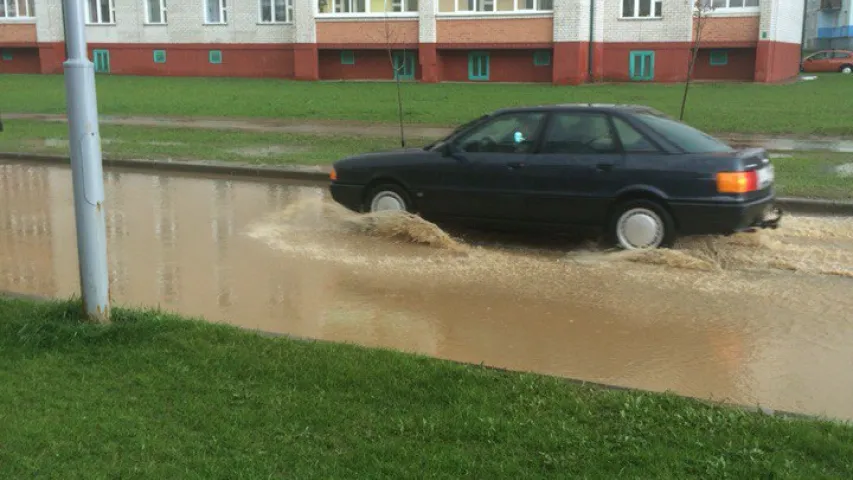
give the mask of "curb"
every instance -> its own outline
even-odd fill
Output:
[[[472,369],[480,368],[506,374],[529,374],[558,379],[567,384],[581,387],[594,388],[606,391],[618,391],[638,394],[669,395],[695,401],[711,407],[740,409],[745,412],[784,419],[827,422],[841,424],[849,424],[846,420],[823,415],[772,409],[766,406],[741,404],[689,396],[679,394],[669,390],[663,392],[629,387],[545,374],[530,371],[514,370],[477,363],[445,359],[395,350],[390,350],[405,355],[413,355],[443,362],[448,362]],[[225,326],[267,338],[282,338],[298,342],[332,344],[344,344],[336,341],[299,336],[225,324]],[[25,294],[0,290],[0,299],[22,300],[33,302],[55,302],[64,300],[36,294]],[[176,311],[168,310],[161,310],[165,313],[185,318],[190,320],[199,319],[212,325],[223,325],[211,322],[201,317],[186,316]],[[157,308],[139,307],[119,307],[135,310],[158,310]],[[361,348],[370,349],[374,348],[355,344]]]
[[[130,169],[141,171],[151,170],[157,172],[182,173],[192,173],[208,175],[223,175],[247,178],[268,179],[283,179],[309,181],[313,182],[328,181],[328,171],[321,167],[279,166],[269,166],[238,164],[228,162],[208,161],[181,161],[130,159],[105,159],[103,161],[103,167]],[[55,165],[70,166],[70,157],[54,155],[0,152],[0,161],[11,161],[37,163]]]
[[[293,180],[317,183],[328,183],[328,170],[318,166],[311,167],[289,166],[262,166],[213,161],[179,161],[128,159],[103,159],[103,166],[111,168],[122,168],[142,171],[149,170],[158,172],[187,173],[207,175],[221,175],[239,177],[246,179],[270,179]],[[776,204],[783,210],[796,213],[841,216],[853,216],[853,201],[846,201],[790,197],[777,197]],[[70,166],[70,157],[65,156],[6,152],[0,152],[0,161],[14,161]]]

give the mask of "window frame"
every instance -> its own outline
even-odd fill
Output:
[[[554,0],[532,0],[533,4],[533,9],[526,8],[526,0],[513,0],[513,8],[509,10],[497,10],[498,0],[453,0],[453,11],[446,11],[440,10],[440,3],[436,3],[436,16],[474,15],[481,15],[485,16],[492,15],[516,15],[520,13],[527,14],[548,14],[554,12]],[[460,9],[460,4],[463,4],[471,8]],[[543,8],[542,3],[550,3],[550,6]]]
[[[629,77],[631,81],[644,82],[649,82],[654,81],[655,51],[651,50],[638,50],[629,52]],[[648,77],[635,74],[634,67],[634,58],[642,56],[646,56],[650,58],[651,64]]]
[[[328,18],[380,18],[384,17],[417,18],[419,17],[420,0],[415,0],[414,9],[409,10],[411,0],[384,0],[382,9],[375,11],[372,10],[372,2],[369,0],[364,0],[364,11],[354,11],[354,8],[360,0],[325,0],[325,4],[321,9],[320,0],[314,0],[313,5],[315,17],[319,19]],[[350,11],[343,11],[345,3]],[[326,7],[329,11],[322,11]]]
[[[108,49],[92,49],[92,57],[93,69],[95,73],[100,74],[107,74],[111,73],[110,57],[110,53]],[[106,59],[106,69],[98,70],[97,65],[97,59],[99,56]]]
[[[486,51],[481,51],[470,51],[468,54],[468,80],[475,82],[486,82],[490,81],[490,75],[491,71],[490,64],[490,53]],[[485,58],[485,68],[486,72],[485,75],[474,75],[474,64],[475,58]]]
[[[214,49],[208,51],[208,60],[209,64],[215,65],[219,65],[223,64],[223,59],[224,57],[221,50]],[[218,56],[218,61],[214,61],[214,56]]]
[[[709,66],[719,67],[728,65],[728,53],[729,53],[727,49],[712,49],[709,53]],[[715,60],[715,53],[718,56]],[[722,58],[719,58],[721,54]]]
[[[36,19],[35,10],[35,0],[24,0],[25,11],[25,15],[21,15],[19,8],[20,4],[20,0],[0,0],[4,7],[3,14],[0,18],[0,22],[9,21],[30,21]],[[15,5],[15,16],[9,15],[9,5]]]
[[[719,7],[714,6],[714,0],[703,0],[711,9],[711,11],[707,13],[710,17],[716,14],[737,13],[760,13],[761,4],[759,0],[759,4],[756,6],[752,6],[730,7],[731,0],[724,0],[727,6]],[[743,0],[744,5],[747,0]]]
[[[415,60],[415,52],[408,50],[396,50],[392,52],[392,66],[395,80],[406,81],[415,79],[417,67]],[[410,74],[405,74],[405,69],[408,64],[407,60],[410,60],[411,72]],[[400,60],[403,66],[403,69],[398,69],[397,64]]]
[[[88,0],[84,0],[84,11],[85,21],[87,26],[112,26],[116,25],[115,0],[108,0],[110,17],[110,21],[105,22],[102,17],[101,0],[97,0],[99,8],[97,10],[97,22],[92,22],[90,17],[89,2]]]
[[[145,19],[144,22],[145,25],[168,25],[167,12],[167,0],[143,0],[144,2]],[[157,22],[153,22],[150,17],[150,3],[156,3],[159,7],[161,21]]]
[[[202,3],[204,25],[228,25],[228,14],[229,6],[227,0],[204,0]],[[208,6],[210,2],[215,2],[218,4],[219,8],[220,21],[216,22],[210,21],[208,14],[209,10]]]
[[[553,55],[551,50],[535,50],[533,56],[533,65],[537,67],[542,67],[551,66],[553,59]],[[546,58],[543,60],[542,58],[543,54]]]
[[[152,58],[154,63],[157,64],[165,64],[167,61],[167,54],[165,49],[156,49],[152,51]],[[158,53],[162,53],[162,61],[158,61]]]
[[[285,20],[283,21],[276,20],[276,0],[270,0],[270,8],[271,20],[266,22],[263,18],[264,9],[263,4],[263,0],[258,0],[258,23],[264,25],[273,25],[292,24],[294,21],[293,12],[294,14],[294,0],[285,0],[284,10],[285,12]]]
[[[340,55],[340,65],[355,65],[356,61],[355,54],[355,50],[341,50]]]
[[[639,16],[641,2],[646,0],[633,0],[633,10],[632,15],[626,15],[625,8],[625,0],[621,0],[620,7],[620,19],[625,20],[659,20],[663,18],[663,0],[648,0],[650,4],[650,16]],[[658,12],[658,6],[660,7]]]

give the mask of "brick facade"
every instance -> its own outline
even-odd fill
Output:
[[[294,78],[304,80],[331,79],[393,79],[393,72],[386,49],[407,49],[416,55],[416,80],[425,82],[466,81],[550,82],[559,85],[606,81],[633,81],[679,82],[685,80],[696,27],[691,1],[662,0],[659,18],[638,18],[623,10],[624,0],[553,0],[553,10],[514,11],[515,6],[528,4],[526,0],[493,0],[496,12],[455,11],[468,3],[462,0],[418,0],[417,11],[395,13],[321,13],[314,0],[293,0],[293,11],[285,23],[262,23],[257,0],[227,2],[227,22],[215,25],[205,24],[204,0],[169,1],[165,24],[146,24],[145,0],[115,0],[115,22],[87,27],[87,38],[93,49],[109,51],[110,74],[230,76]],[[697,79],[780,82],[798,73],[803,4],[790,0],[761,0],[761,7],[713,11],[704,24],[696,70]],[[15,69],[58,74],[64,57],[62,11],[58,1],[35,0],[36,17],[12,22],[0,20],[0,48],[27,47]],[[633,12],[655,10],[655,0],[634,0]],[[341,62],[341,50],[354,51],[360,60],[352,64]],[[654,67],[640,75],[631,71],[641,62],[649,62]],[[385,0],[368,0],[368,5],[381,10]],[[165,51],[165,62],[154,60],[154,50]],[[211,50],[221,53],[222,62],[211,62]],[[716,60],[725,56],[725,64],[710,65],[712,54]],[[322,12],[328,12],[335,2],[325,0]]]

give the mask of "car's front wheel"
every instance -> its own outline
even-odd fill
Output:
[[[373,188],[368,195],[365,204],[365,210],[371,213],[383,211],[398,211],[413,212],[413,205],[407,192],[402,187],[392,184],[383,184]]]
[[[668,211],[659,203],[649,200],[640,199],[628,201],[620,204],[615,207],[610,219],[609,235],[612,242],[622,249],[629,250],[652,249],[661,247],[668,248],[674,244],[676,235],[674,221]]]

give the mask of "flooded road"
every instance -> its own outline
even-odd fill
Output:
[[[112,296],[116,305],[156,307],[267,331],[416,352],[437,357],[614,384],[779,409],[853,419],[853,295],[853,219],[788,217],[779,231],[723,238],[701,238],[682,241],[674,251],[609,253],[577,241],[457,232],[452,236],[414,217],[354,215],[329,202],[321,189],[310,186],[168,176],[112,171],[105,175]],[[70,171],[61,167],[0,165],[0,290],[67,297],[79,292]]]

